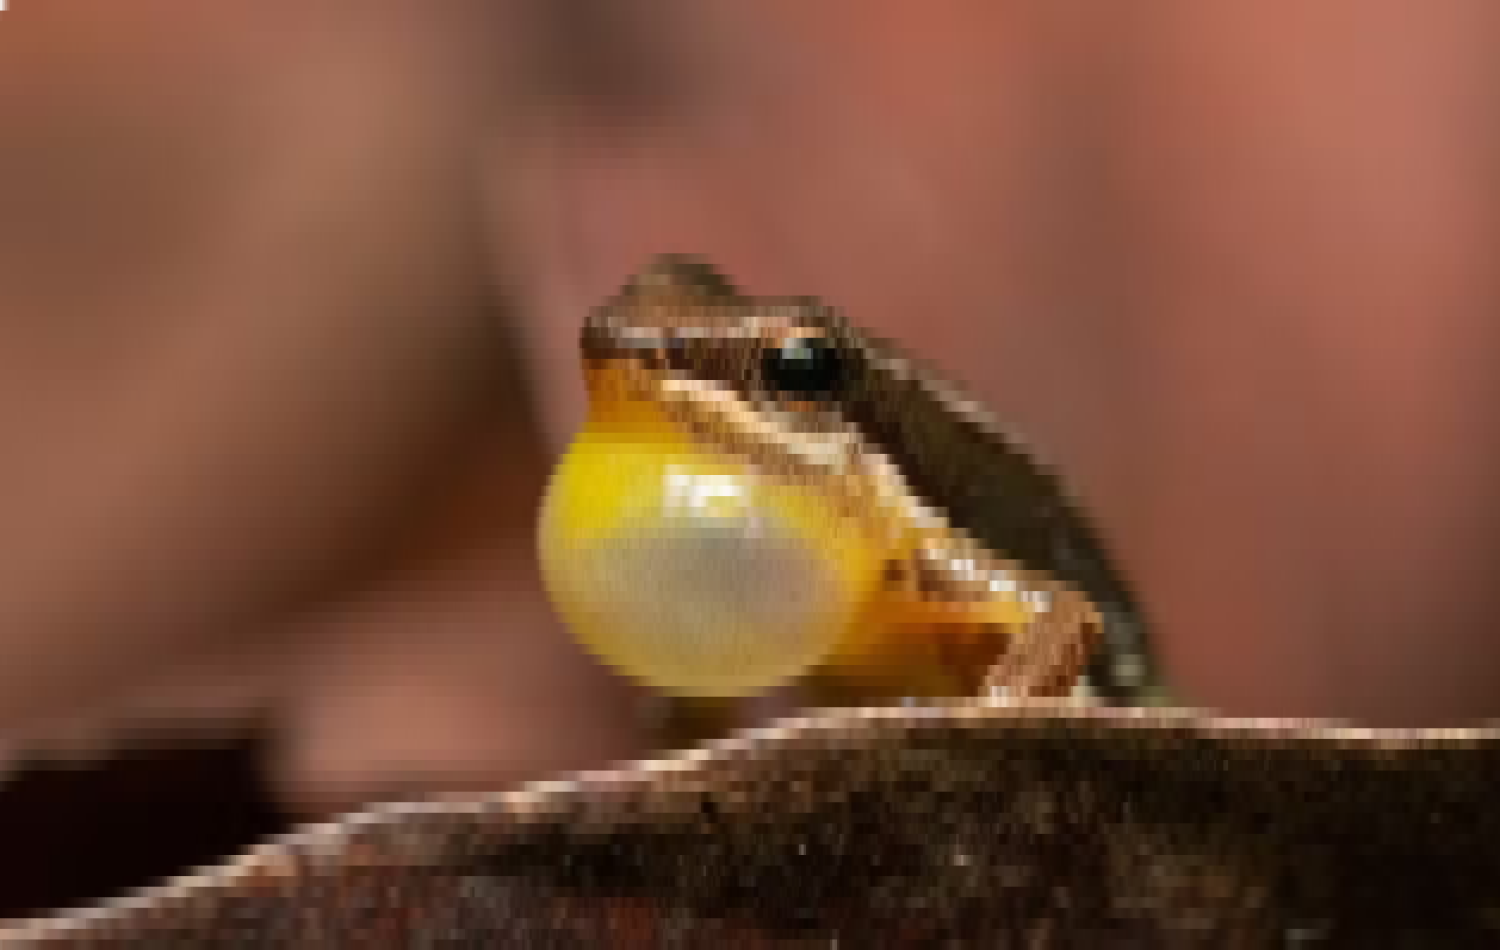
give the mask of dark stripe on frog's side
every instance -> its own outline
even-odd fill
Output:
[[[1071,584],[1090,597],[1105,618],[1105,645],[1087,667],[1090,686],[1100,698],[1118,702],[1139,701],[1154,685],[1150,683],[1152,666],[1140,610],[1099,538],[1051,468],[1006,438],[978,408],[960,404],[923,381],[926,372],[888,347],[834,319],[832,336],[845,342],[850,364],[847,384],[839,400],[840,412],[899,467],[910,489],[922,502],[944,514],[953,525],[996,553]],[[1144,683],[1131,670],[1148,672]]]

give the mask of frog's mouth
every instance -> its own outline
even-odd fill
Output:
[[[859,522],[863,532],[889,545],[898,545],[914,524],[935,529],[944,521],[938,513],[921,506],[893,463],[834,411],[806,412],[779,411],[755,404],[732,387],[678,375],[639,355],[617,354],[606,358],[592,357],[587,365],[591,407],[589,427],[596,431],[614,431],[631,438],[659,442],[755,467],[758,477],[783,489],[817,496],[818,504],[847,522]]]

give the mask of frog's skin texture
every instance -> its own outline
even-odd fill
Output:
[[[1137,614],[1106,557],[1050,467],[1038,462],[959,389],[813,299],[745,297],[699,260],[665,254],[590,316],[581,337],[591,407],[587,424],[557,469],[541,519],[541,561],[555,602],[581,641],[610,664],[668,696],[728,700],[758,695],[795,681],[821,703],[894,702],[907,697],[976,695],[1061,696],[1077,692],[1087,670],[1093,691],[1107,697],[1126,690],[1121,645],[1136,638]]]

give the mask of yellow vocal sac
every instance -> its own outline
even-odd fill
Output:
[[[540,538],[543,572],[553,600],[579,640],[613,667],[667,694],[688,697],[738,697],[760,694],[815,667],[834,651],[877,582],[884,559],[854,525],[839,521],[814,493],[765,482],[750,463],[722,456],[673,432],[665,418],[642,425],[650,407],[640,407],[628,425],[617,425],[620,413],[600,408],[556,469],[543,512]]]

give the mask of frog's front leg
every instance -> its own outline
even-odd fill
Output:
[[[1090,602],[1073,588],[1016,567],[961,542],[927,545],[889,564],[885,578],[838,651],[805,679],[806,694],[818,705],[888,704],[906,698],[946,698],[1000,695],[1012,697],[1062,697],[1076,693],[1087,659],[1100,641],[1100,621]]]

